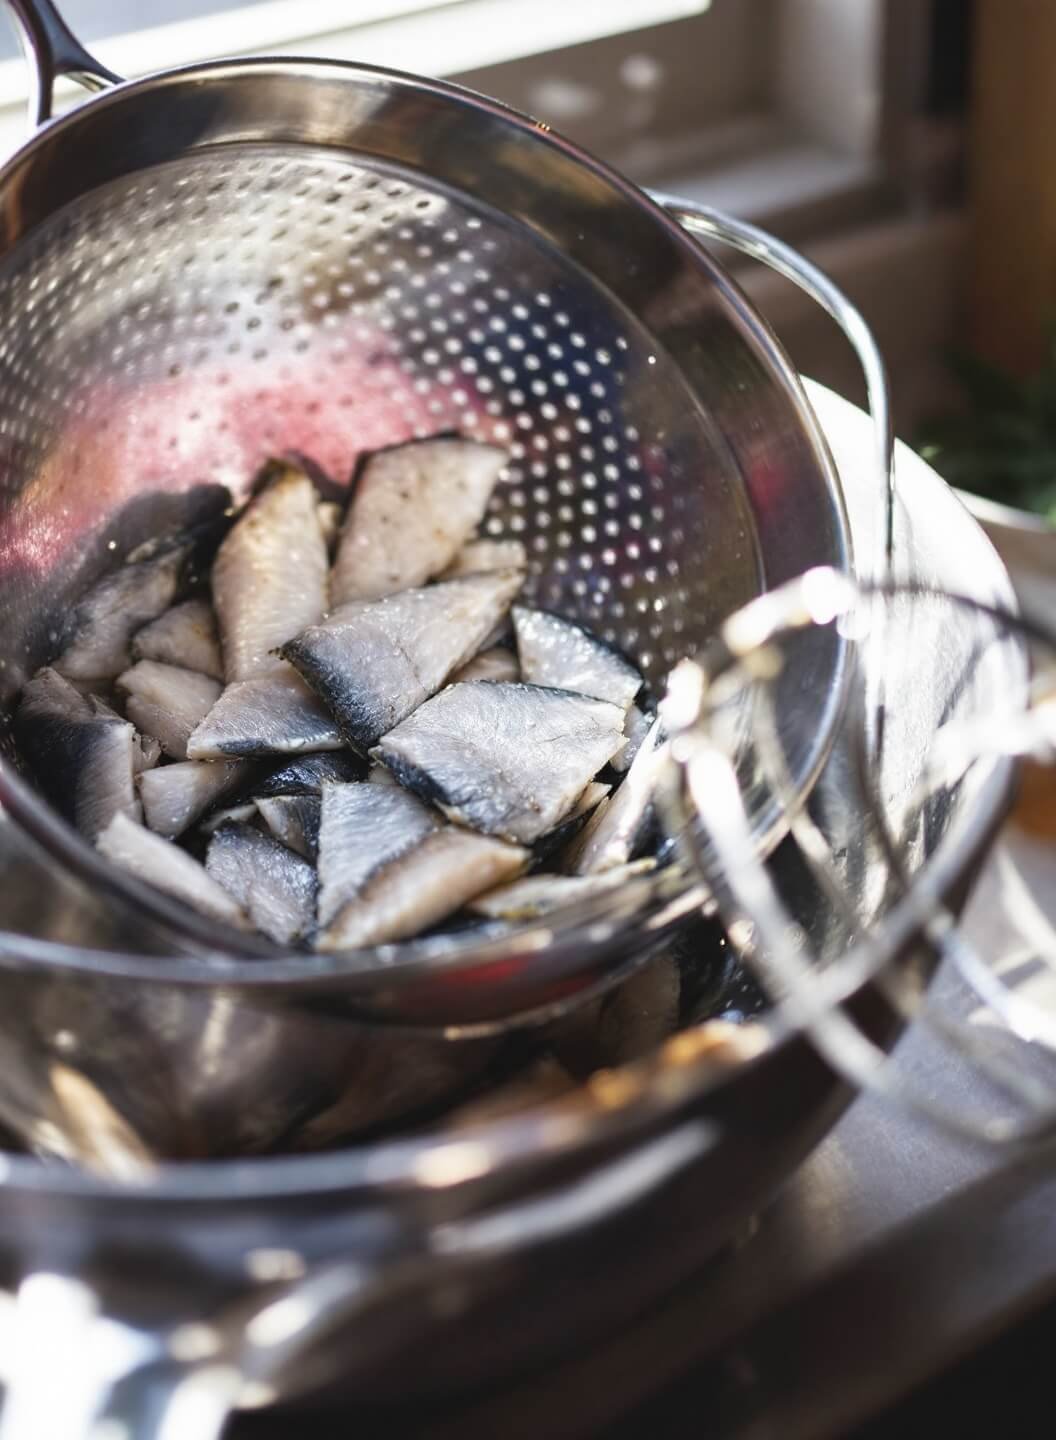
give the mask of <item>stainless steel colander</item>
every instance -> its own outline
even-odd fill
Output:
[[[485,522],[488,532],[526,544],[533,600],[584,622],[634,655],[656,692],[675,661],[699,648],[724,616],[756,594],[817,565],[849,565],[843,506],[814,417],[779,345],[728,277],[659,205],[535,121],[456,88],[379,70],[321,62],[251,60],[196,67],[113,88],[44,128],[0,172],[0,395],[0,700],[11,702],[27,675],[54,654],[70,600],[139,544],[225,494],[242,499],[260,463],[275,452],[300,451],[343,485],[362,450],[449,428],[509,447],[510,463]],[[178,906],[111,869],[51,814],[22,779],[12,752],[0,767],[0,801],[65,866],[138,916],[144,945],[213,952],[216,936]],[[544,1005],[613,960],[644,954],[661,906],[678,919],[668,878],[647,904],[554,918],[560,944],[514,969],[524,983],[506,1008]],[[830,742],[842,692],[843,642],[820,633],[783,680],[783,737],[797,785],[809,787]],[[13,3],[37,62],[36,116],[47,115],[56,71],[105,85],[115,79],[79,47],[48,3]],[[394,983],[425,956],[414,942],[339,964],[361,977],[379,960]],[[465,943],[456,961],[477,980],[510,972],[510,951]],[[780,834],[780,807],[763,792],[754,795],[753,825],[761,847]],[[420,1007],[426,1019],[453,994],[451,965]],[[308,973],[302,958],[270,963],[270,982]],[[459,988],[468,1020],[487,987]]]

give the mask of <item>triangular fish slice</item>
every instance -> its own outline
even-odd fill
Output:
[[[293,754],[340,749],[345,743],[332,717],[296,672],[284,664],[282,672],[229,685],[189,737],[187,748],[189,758],[203,760],[237,756],[260,756],[270,754]]]
[[[522,677],[526,682],[570,690],[620,705],[626,711],[642,686],[642,676],[619,652],[599,640],[581,627],[550,612],[515,605],[512,614]]]
[[[445,579],[500,569],[513,568],[527,570],[527,553],[523,544],[515,540],[476,540],[468,543],[461,548],[442,575]]]
[[[176,605],[135,633],[131,647],[135,659],[149,659],[199,672],[223,681],[224,671],[215,614],[208,600],[196,599]]]
[[[478,526],[507,457],[500,449],[455,437],[436,437],[379,451],[368,459],[358,477],[340,539],[332,576],[332,599],[336,606],[356,599],[374,599],[419,586],[445,569]]]
[[[142,773],[137,781],[146,823],[151,830],[171,838],[180,834],[224,796],[249,780],[254,772],[251,762],[235,760],[210,762],[188,761],[164,766]]]
[[[115,716],[96,713],[91,704],[52,669],[41,671],[25,686],[13,728],[19,747],[49,799],[86,837],[93,840],[118,813],[138,820],[140,812],[134,781],[138,755],[134,725]]]
[[[384,762],[400,782],[440,808],[452,820],[491,835],[529,844],[552,828],[570,811],[592,778],[622,743],[622,708],[567,691],[513,683],[476,681],[451,686],[424,704],[383,739],[373,754]]]
[[[504,612],[521,584],[520,572],[504,571],[472,576],[367,602],[355,602],[337,609],[322,625],[312,627],[282,648],[282,653],[315,689],[352,743],[366,750],[441,687],[449,675],[473,654]]]
[[[391,862],[367,883],[360,895],[344,906],[319,937],[316,948],[326,951],[352,949],[412,937],[455,912],[479,893],[524,872],[531,855],[524,849],[448,826],[432,834],[404,856]]]
[[[323,787],[319,839],[319,925],[324,926],[351,900],[357,896],[374,873],[420,844],[440,823],[437,817],[406,791],[399,788],[367,783],[327,784]]]
[[[186,903],[201,913],[243,929],[249,929],[248,919],[234,899],[208,875],[204,867],[178,847],[122,815],[117,815],[98,837],[97,848],[110,860],[156,888]]]
[[[574,841],[565,859],[565,868],[578,875],[596,874],[624,864],[634,856],[652,811],[654,794],[661,770],[666,762],[667,745],[661,723],[657,718],[653,723],[622,783],[610,797],[601,804]]]
[[[630,880],[655,868],[655,860],[645,859],[608,871],[601,875],[573,876],[538,873],[499,887],[477,896],[468,907],[474,912],[492,919],[523,920],[536,918],[558,909],[622,887]]]
[[[220,546],[212,571],[212,592],[221,638],[226,680],[231,683],[274,672],[280,667],[271,652],[322,616],[327,606],[328,554],[319,520],[317,492],[308,477],[294,468],[286,467],[253,499]]]
[[[54,664],[56,670],[70,678],[85,679],[112,679],[131,664],[130,641],[137,630],[154,619],[171,605],[176,595],[182,566],[190,551],[188,545],[179,545],[151,558],[124,565],[99,580],[72,608],[64,626],[65,648]]]
[[[275,839],[313,863],[318,855],[322,798],[316,795],[261,798],[256,801],[256,808]]]
[[[203,674],[151,660],[142,660],[118,677],[116,684],[126,695],[125,712],[140,731],[155,738],[167,755],[177,760],[186,760],[189,736],[217,702],[222,688],[219,682]]]
[[[253,924],[277,945],[288,945],[303,937],[313,928],[315,916],[316,878],[314,868],[303,859],[270,837],[247,825],[235,823],[220,827],[210,841],[206,859],[206,872],[248,913]]]

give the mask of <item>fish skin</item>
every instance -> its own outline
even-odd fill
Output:
[[[47,667],[25,685],[13,722],[13,733],[21,751],[50,802],[91,841],[120,813],[138,821],[140,811],[135,789],[136,733],[132,724],[116,716],[100,713],[54,670]]]
[[[221,683],[203,674],[150,660],[142,660],[118,677],[116,685],[125,695],[125,712],[140,731],[157,739],[166,754],[177,760],[186,760],[189,736],[213,706],[221,693]]]
[[[495,888],[473,899],[468,907],[474,912],[491,919],[520,920],[533,919],[561,908],[622,887],[628,881],[655,869],[655,860],[645,859],[615,868],[598,875],[578,876],[538,873]]]
[[[309,861],[314,862],[318,855],[322,797],[310,796],[284,796],[260,798],[255,802],[257,810],[274,838]]]
[[[124,815],[116,815],[97,839],[97,848],[108,859],[148,883],[210,917],[244,929],[250,928],[248,918],[234,899],[208,875],[204,867],[173,843],[139,825]]]
[[[472,680],[503,681],[517,681],[522,678],[517,657],[514,652],[504,647],[497,646],[480,652],[451,676],[451,684]]]
[[[551,612],[515,605],[511,611],[522,675],[526,682],[570,690],[620,705],[624,712],[632,704],[643,683],[642,676],[625,657],[578,625]]]
[[[223,826],[238,823],[248,824],[255,823],[258,818],[258,808],[254,801],[215,810],[201,821],[199,828],[203,833],[210,835]]]
[[[517,683],[474,681],[450,686],[425,703],[381,740],[371,756],[382,760],[402,784],[436,806],[452,821],[514,842],[530,844],[556,826],[574,806],[589,782],[622,743],[623,710],[616,705],[565,691]]]
[[[292,756],[282,761],[255,782],[252,788],[253,797],[259,798],[277,795],[320,795],[324,783],[331,781],[346,783],[362,779],[367,766],[362,757],[347,750],[336,752],[324,752]]]
[[[422,842],[441,822],[413,796],[399,788],[359,782],[346,785],[328,783],[323,785],[318,852],[319,896],[319,924],[326,927],[342,907],[360,893],[372,875]]]
[[[413,849],[380,869],[367,883],[359,895],[344,905],[318,937],[315,948],[325,951],[354,949],[412,937],[452,914],[479,893],[523,872],[531,858],[527,850],[447,825],[428,836]]]
[[[317,882],[314,867],[269,836],[245,824],[232,823],[221,826],[211,837],[206,857],[205,872],[229,894],[248,915],[255,927],[278,945],[289,945],[304,937],[314,926]]]
[[[53,663],[56,670],[70,679],[111,680],[131,665],[131,643],[134,633],[171,606],[177,594],[183,567],[192,547],[182,543],[138,562],[128,563],[103,576],[73,606],[64,627],[66,642],[60,655]]]
[[[516,540],[493,540],[481,539],[471,541],[461,547],[451,563],[442,573],[441,578],[445,579],[500,569],[513,568],[527,571],[527,552],[523,544]]]
[[[305,628],[319,621],[328,607],[328,551],[319,521],[317,492],[309,479],[296,469],[286,466],[267,487],[255,496],[222,542],[212,568],[212,594],[221,640],[225,677],[228,684],[275,673],[280,667],[272,652]]]
[[[201,760],[339,750],[346,744],[333,720],[307,684],[291,667],[284,665],[281,671],[228,685],[195,728],[187,742],[187,757]]]
[[[502,571],[476,575],[405,592],[374,601],[353,602],[334,611],[322,625],[311,627],[281,649],[282,656],[291,662],[320,696],[350,742],[365,751],[444,684],[449,675],[477,651],[482,640],[506,610],[522,581],[519,571]]]
[[[479,525],[508,455],[497,448],[454,437],[436,437],[381,450],[369,457],[358,476],[340,538],[332,576],[333,603],[339,606],[353,600],[375,599],[419,586],[444,571]]]
[[[151,830],[172,839],[187,829],[203,814],[232,791],[250,780],[256,769],[251,762],[235,760],[210,762],[186,761],[157,768],[141,774],[137,781],[146,824]]]
[[[192,599],[172,607],[136,632],[131,641],[131,653],[135,660],[150,659],[201,673],[220,681],[224,680],[224,669],[215,614],[210,603],[202,599]]]
[[[661,722],[658,718],[653,723],[623,781],[608,799],[601,804],[573,842],[565,858],[565,868],[577,875],[592,875],[625,864],[633,858],[649,823],[657,780],[666,761],[667,743]]]

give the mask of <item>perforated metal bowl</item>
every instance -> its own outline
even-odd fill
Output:
[[[6,601],[0,621],[1,698],[10,704],[27,675],[56,651],[67,606],[98,575],[166,526],[181,523],[224,485],[239,502],[260,463],[276,451],[303,451],[343,483],[362,450],[447,428],[508,446],[511,460],[485,522],[488,533],[522,539],[530,557],[528,592],[535,601],[584,622],[634,655],[655,691],[676,659],[699,648],[721,618],[753,595],[816,564],[848,565],[842,504],[816,423],[779,345],[727,276],[655,203],[536,122],[464,91],[387,72],[320,62],[251,61],[198,67],[119,87],[42,130],[0,173],[0,364],[0,565]],[[143,929],[174,947],[216,946],[212,929],[104,863],[48,812],[8,758],[0,768],[0,801],[65,866],[143,916]],[[787,682],[788,747],[800,785],[810,784],[830,742],[841,689],[841,643],[824,635]],[[585,957],[641,952],[644,933],[624,920],[602,935],[596,908],[551,922],[562,941],[531,973],[556,982]],[[394,986],[424,958],[414,942],[375,953]],[[761,845],[778,834],[778,810],[761,795],[755,818]],[[269,979],[306,978],[301,957],[267,963]],[[87,71],[94,63],[65,36],[65,68]],[[477,953],[467,941],[457,959],[471,966]],[[507,956],[480,950],[483,967]]]

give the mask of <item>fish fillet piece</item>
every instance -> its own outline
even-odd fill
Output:
[[[93,841],[118,813],[138,820],[140,811],[135,789],[135,766],[141,758],[133,725],[112,714],[98,713],[90,702],[53,669],[45,668],[25,685],[13,725],[15,738],[49,800],[80,832]]]
[[[316,877],[314,868],[302,858],[272,838],[245,824],[234,823],[221,826],[211,838],[206,857],[206,873],[248,913],[254,926],[279,945],[291,944],[313,929],[315,917]]]
[[[254,768],[249,761],[189,761],[163,766],[141,774],[137,781],[146,824],[151,830],[170,838],[179,835],[226,795],[249,780]]]
[[[494,919],[520,920],[536,918],[560,908],[622,887],[629,880],[656,868],[653,859],[644,859],[608,871],[599,875],[573,876],[538,873],[498,887],[474,898],[468,908],[478,914]]]
[[[340,749],[345,743],[332,717],[297,673],[285,664],[280,672],[228,685],[188,738],[187,753],[190,758],[202,760],[235,756],[260,756],[270,754],[293,754]]]
[[[208,600],[196,599],[174,606],[135,633],[130,645],[134,659],[150,659],[198,672],[223,681],[224,669],[215,614]]]
[[[73,606],[64,627],[64,648],[53,667],[67,677],[77,679],[113,679],[131,664],[131,639],[138,630],[170,607],[176,597],[182,567],[190,551],[189,545],[178,545],[150,558],[127,564],[104,576]]]
[[[516,681],[522,679],[517,657],[514,652],[504,647],[498,646],[480,652],[451,676],[452,683],[473,680],[502,681]]]
[[[609,762],[618,773],[625,773],[629,768],[649,732],[655,717],[641,710],[636,704],[632,704],[628,709],[623,731],[627,739],[626,746]]]
[[[274,838],[303,857],[314,862],[318,854],[321,811],[321,797],[312,795],[261,798],[256,801],[256,807]]]
[[[199,828],[203,832],[210,835],[225,825],[236,823],[251,824],[258,820],[258,810],[255,802],[247,802],[219,809],[213,812],[202,821]]]
[[[226,679],[231,683],[270,674],[281,667],[271,652],[321,618],[327,606],[328,554],[318,515],[318,496],[310,480],[298,470],[288,466],[253,499],[220,545],[212,570],[212,594],[219,627]]]
[[[278,764],[252,786],[252,792],[255,797],[282,795],[320,794],[323,784],[329,781],[350,782],[362,779],[366,767],[362,757],[347,751],[298,755]]]
[[[189,737],[219,698],[222,688],[219,682],[203,674],[152,660],[141,660],[117,678],[117,687],[126,694],[125,713],[140,731],[157,739],[166,754],[177,760],[186,760]]]
[[[383,739],[372,754],[383,761],[402,784],[438,806],[448,818],[476,830],[528,845],[553,828],[572,808],[594,776],[623,742],[621,707],[567,691],[516,683],[476,681],[449,686],[414,712]]]
[[[162,749],[160,742],[153,736],[141,734],[137,732],[133,742],[133,760],[134,772],[137,777],[141,773],[155,767],[161,759]],[[93,693],[86,696],[95,715],[121,721],[124,717],[109,704]]]
[[[336,606],[356,599],[375,599],[421,585],[447,567],[478,526],[508,455],[498,448],[453,437],[439,437],[405,444],[372,454],[359,474],[340,538],[332,576],[332,599]]]
[[[441,687],[450,674],[478,649],[482,640],[506,611],[522,580],[519,572],[502,570],[410,590],[375,601],[356,602],[340,607],[321,624],[310,628],[282,648],[282,653],[318,693],[348,739],[364,751]]]
[[[618,704],[626,711],[641,688],[642,676],[621,654],[579,626],[550,612],[515,605],[512,614],[522,677],[527,682],[569,690]]]
[[[611,796],[600,805],[573,843],[566,857],[565,868],[578,875],[591,875],[622,865],[631,860],[650,819],[656,785],[667,757],[667,745],[660,720],[654,720],[623,781]]]
[[[249,929],[248,919],[240,906],[207,872],[201,864],[171,842],[137,824],[125,815],[116,815],[98,838],[97,847],[104,856],[137,877],[210,917],[244,929]]]
[[[318,938],[316,947],[327,952],[386,943],[416,935],[455,912],[479,893],[522,873],[531,858],[528,850],[446,825],[426,838],[412,850],[380,870],[357,897],[343,907]]]
[[[440,824],[439,819],[413,796],[399,788],[367,783],[339,784],[323,785],[318,850],[319,898],[319,923],[325,927],[346,904],[360,893],[372,875],[420,844]]]
[[[475,573],[508,568],[527,569],[527,553],[523,544],[515,540],[474,540],[462,546],[449,566],[443,571],[442,578],[447,579]]]

